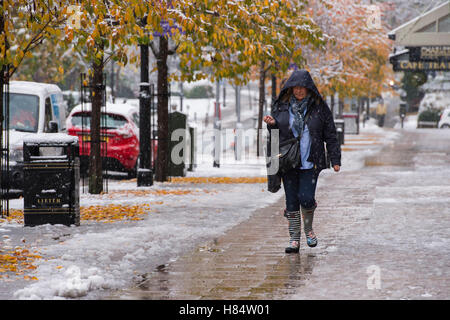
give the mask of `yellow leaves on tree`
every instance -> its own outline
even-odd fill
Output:
[[[184,36],[179,37],[178,42],[191,42],[196,49],[203,49],[201,55],[189,52],[189,46],[179,46],[177,50],[182,68],[181,79],[190,80],[196,71],[202,72],[205,67],[212,71],[207,74],[213,81],[220,78],[225,78],[236,84],[243,84],[250,79],[250,68],[261,61],[271,61],[265,65],[273,67],[271,71],[275,73],[284,72],[296,57],[292,55],[296,47],[306,43],[319,44],[320,40],[320,29],[315,26],[312,20],[305,16],[301,11],[302,6],[306,1],[298,1],[294,4],[289,0],[270,1],[264,0],[237,3],[233,1],[216,0],[208,2],[208,6],[195,2],[181,1],[183,15],[172,16],[183,28]]]
[[[382,87],[385,79],[390,77],[392,71],[386,67],[390,50],[390,45],[386,36],[387,30],[384,24],[374,27],[367,24],[369,16],[368,6],[361,0],[348,0],[334,1],[310,0],[308,11],[329,39],[324,50],[306,50],[306,55],[308,66],[316,77],[320,91],[325,95],[329,95],[337,91],[341,97],[364,96],[375,96],[381,93]],[[385,4],[377,3],[382,12]]]
[[[59,6],[53,6],[49,1],[41,0],[36,0],[31,2],[26,0],[16,0],[12,1],[2,1],[3,8],[0,12],[3,24],[0,24],[0,66],[10,65],[9,74],[10,77],[14,74],[25,58],[29,58],[35,48],[43,42],[44,40],[59,36],[61,33],[60,29],[64,27],[65,19]]]

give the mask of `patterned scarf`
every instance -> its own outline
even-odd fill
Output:
[[[294,95],[292,95],[289,102],[294,116],[293,126],[296,131],[299,135],[299,138],[301,138],[303,132],[304,126],[304,113],[311,99],[311,95],[309,93],[305,98],[300,101],[296,99]]]

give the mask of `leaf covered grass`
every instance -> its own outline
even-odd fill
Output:
[[[172,183],[182,183],[205,184],[234,184],[245,183],[250,184],[263,183],[267,183],[267,177],[172,177],[170,181]]]
[[[11,276],[23,276],[23,279],[28,280],[38,280],[36,277],[27,275],[26,273],[35,270],[37,267],[33,263],[38,259],[42,258],[36,250],[30,251],[29,249],[21,247],[17,247],[14,249],[8,249],[0,248],[0,279],[4,280],[9,279],[13,280]]]

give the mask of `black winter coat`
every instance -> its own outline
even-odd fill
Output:
[[[283,98],[288,91],[288,89],[297,86],[306,87],[313,96],[313,103],[307,107],[311,108],[309,117],[306,122],[311,138],[311,144],[310,155],[307,160],[313,163],[318,175],[322,169],[329,168],[328,160],[333,165],[341,165],[341,149],[338,141],[333,117],[330,109],[319,93],[308,71],[304,70],[296,70],[291,75],[283,87],[278,97],[273,104],[271,108],[271,115],[276,121],[275,125],[268,125],[269,137],[267,147],[269,157],[271,153],[270,148],[271,134],[271,130],[275,129],[279,129],[279,140],[280,144],[284,141],[294,138],[293,132],[289,127],[289,101]],[[280,190],[281,180],[280,174],[268,175],[268,181],[269,191],[274,192]]]

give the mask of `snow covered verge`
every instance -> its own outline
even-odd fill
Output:
[[[107,297],[112,290],[131,286],[141,275],[190,251],[203,242],[212,240],[236,225],[248,219],[253,212],[279,200],[285,195],[281,190],[275,194],[267,192],[266,183],[244,183],[192,184],[159,183],[147,188],[137,187],[135,181],[110,181],[108,194],[95,196],[82,193],[80,206],[120,204],[126,206],[147,206],[151,209],[142,221],[125,221],[113,223],[82,221],[80,227],[69,227],[58,225],[46,225],[30,228],[14,222],[4,222],[0,224],[0,232],[4,237],[0,239],[0,249],[11,248],[26,243],[30,250],[37,250],[42,257],[33,263],[37,268],[28,274],[39,280],[26,281],[20,276],[15,279],[0,279],[0,299],[99,299]],[[364,157],[380,150],[382,146],[395,140],[399,135],[398,131],[379,128],[370,120],[361,131],[361,135],[346,136],[346,143],[343,147],[342,170],[354,170],[363,166]],[[212,160],[205,157],[194,172],[188,172],[188,176],[197,177],[225,176],[230,177],[252,177],[265,176],[264,164],[254,160],[247,163],[225,163],[219,168],[212,168]],[[23,209],[23,200],[13,200],[10,204],[12,208]],[[153,190],[162,192],[139,195],[137,190]],[[322,175],[335,174],[330,170],[325,170]]]

